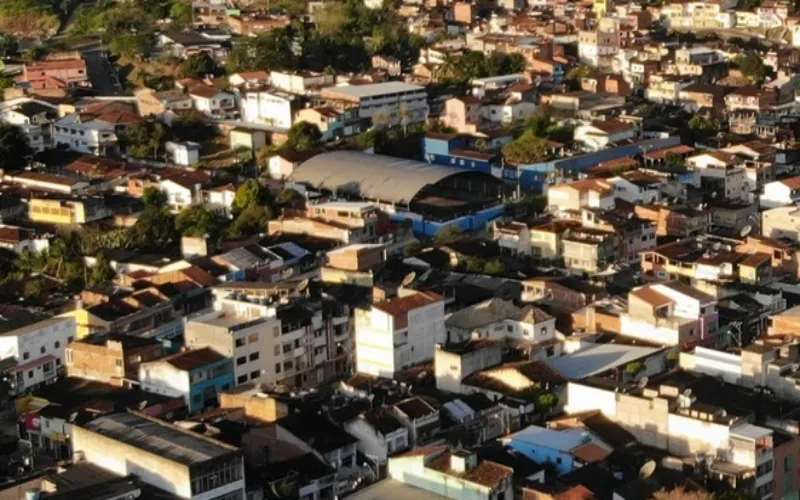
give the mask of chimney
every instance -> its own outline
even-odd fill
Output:
[[[465,450],[462,450],[451,453],[450,466],[452,471],[458,474],[463,474],[468,472],[475,468],[477,464],[477,454]]]

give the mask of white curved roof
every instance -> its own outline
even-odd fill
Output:
[[[371,200],[378,200],[389,203],[408,204],[425,187],[436,183],[450,176],[461,174],[479,174],[493,180],[488,174],[450,167],[438,166],[417,161],[381,155],[375,155],[352,151],[336,151],[318,155],[308,160],[295,169],[290,178],[292,182],[307,184],[319,189],[352,195]]]

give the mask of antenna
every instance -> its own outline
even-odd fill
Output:
[[[407,274],[402,281],[402,286],[405,287],[409,286],[412,282],[413,283],[416,278],[416,273],[412,271]]]
[[[655,471],[657,466],[656,461],[650,460],[643,465],[640,469],[639,473],[639,477],[643,479],[649,478]]]
[[[753,229],[752,225],[746,225],[745,228],[744,226],[740,232],[740,236],[742,237],[745,237],[749,235]]]
[[[640,389],[644,389],[647,385],[649,381],[649,377],[645,376],[644,376],[639,380],[638,385],[638,386]]]
[[[304,290],[308,287],[309,283],[309,279],[307,278],[301,281],[297,286],[297,292],[300,292]]]

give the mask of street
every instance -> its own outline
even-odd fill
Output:
[[[97,48],[83,51],[83,56],[86,62],[88,74],[93,87],[100,96],[112,96],[119,95],[122,89],[116,72],[106,57],[104,50]]]

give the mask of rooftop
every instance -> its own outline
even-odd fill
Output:
[[[210,438],[199,435],[163,421],[132,412],[103,416],[85,424],[83,428],[168,460],[188,466],[202,463],[225,456],[239,454],[238,449]]]
[[[548,365],[567,379],[580,379],[607,371],[613,368],[626,365],[631,362],[650,356],[661,349],[617,344],[596,344],[586,343],[586,346],[575,352],[558,357],[545,360]]]
[[[408,84],[401,82],[385,82],[360,85],[356,85],[337,87],[329,87],[324,89],[324,92],[341,95],[341,96],[360,99],[390,94],[425,91],[424,87],[418,85]]]

